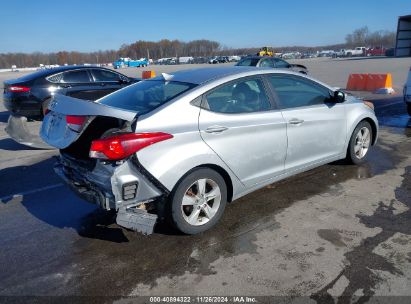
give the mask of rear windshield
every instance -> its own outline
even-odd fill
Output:
[[[100,99],[96,102],[110,106],[127,110],[143,113],[148,112],[158,107],[172,99],[197,86],[194,84],[182,82],[159,80],[147,80],[139,82]]]
[[[237,66],[256,66],[259,60],[259,58],[247,58],[242,60],[237,63]]]

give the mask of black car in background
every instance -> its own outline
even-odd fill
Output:
[[[290,69],[296,72],[299,72],[303,74],[308,74],[308,70],[306,66],[297,64],[291,64],[284,60],[276,57],[260,56],[248,56],[239,61],[236,65],[237,66],[247,66],[264,67],[275,68],[286,69]]]
[[[30,119],[42,118],[53,95],[56,94],[61,94],[81,99],[92,100],[96,100],[108,94],[138,81],[139,79],[132,78],[106,68],[90,66],[66,66],[49,69],[46,69],[35,72],[13,80],[8,80],[4,82],[4,93],[3,97],[6,109],[10,111],[12,115],[24,116]]]

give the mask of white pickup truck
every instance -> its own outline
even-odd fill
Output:
[[[336,56],[339,57],[344,57],[361,56],[365,56],[366,54],[366,48],[364,47],[357,47],[354,49],[341,49],[340,51],[336,52]]]

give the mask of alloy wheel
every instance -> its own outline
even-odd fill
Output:
[[[355,139],[354,152],[355,154],[358,159],[362,159],[367,153],[370,145],[371,139],[370,132],[368,128],[366,127],[362,127],[357,134]]]
[[[217,183],[211,179],[205,178],[196,181],[186,190],[181,203],[181,210],[184,220],[189,224],[195,226],[203,225],[210,221],[216,214],[220,206],[221,200],[221,191]]]

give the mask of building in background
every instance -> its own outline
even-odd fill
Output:
[[[406,15],[408,16],[403,16],[399,17],[398,22],[397,33],[396,38],[395,55],[398,56],[411,56],[411,15]]]

